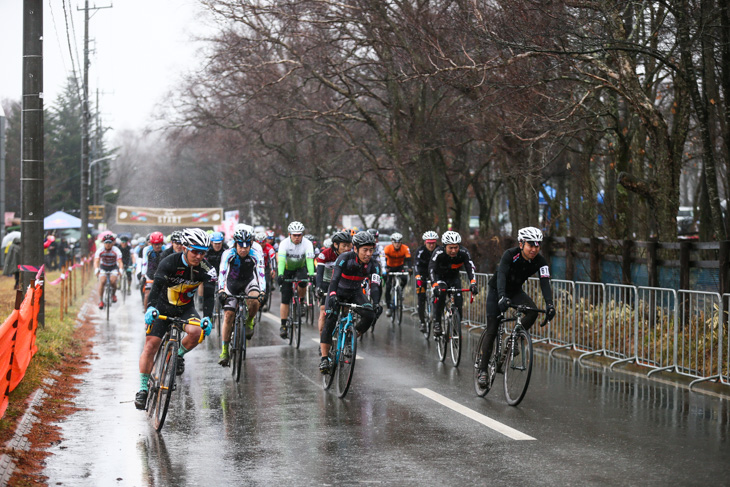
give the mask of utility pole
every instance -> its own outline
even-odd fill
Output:
[[[43,263],[44,178],[43,50],[43,0],[23,0],[23,45],[21,135],[21,230],[22,236],[20,264],[40,268]],[[36,272],[24,271],[21,273],[23,288],[27,287],[35,277]],[[42,326],[43,320],[44,302],[41,298],[38,320]]]
[[[89,71],[89,11],[105,8],[111,8],[111,6],[89,8],[89,0],[85,0],[84,15],[85,20],[84,25],[84,66],[83,83],[82,116],[82,147],[81,170],[80,211],[81,215],[80,244],[81,256],[88,256],[88,228],[89,212],[88,208],[89,200],[89,147],[90,143],[89,130],[90,115],[89,110],[89,85],[88,81]]]

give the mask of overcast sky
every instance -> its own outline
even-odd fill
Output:
[[[100,105],[104,124],[116,131],[142,128],[148,124],[151,113],[167,92],[175,86],[184,72],[195,70],[200,62],[197,52],[201,45],[194,38],[213,31],[210,21],[205,22],[200,19],[210,18],[196,0],[91,0],[90,5],[99,7],[113,4],[113,7],[90,12],[90,100],[94,103],[96,88],[100,93]],[[71,55],[69,51],[62,0],[44,0],[44,104],[48,109],[54,102],[72,71]],[[22,92],[22,12],[23,0],[0,0],[0,100],[11,99],[20,100]],[[82,69],[84,20],[83,11],[84,2],[79,0],[65,0],[70,30],[76,34],[75,39],[71,36],[73,56],[77,70]]]

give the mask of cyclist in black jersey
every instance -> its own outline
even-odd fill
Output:
[[[149,306],[145,314],[145,321],[147,328],[145,344],[139,363],[141,382],[141,390],[136,394],[135,405],[138,409],[145,409],[148,393],[148,379],[154,363],[154,357],[163,336],[169,328],[168,322],[156,318],[158,314],[186,319],[199,317],[194,305],[194,297],[200,284],[217,280],[216,271],[208,265],[204,258],[209,246],[209,237],[205,231],[194,228],[183,231],[184,251],[167,257],[158,265],[149,297]],[[186,336],[182,339],[178,352],[176,375],[181,375],[185,369],[184,355],[197,346],[202,332],[209,336],[212,326],[211,320],[206,317],[201,322],[201,326],[185,325]]]
[[[375,322],[382,312],[379,302],[381,291],[381,271],[379,263],[372,258],[376,242],[372,234],[363,231],[356,234],[352,239],[354,250],[342,254],[336,259],[332,276],[328,289],[325,310],[327,315],[320,339],[321,352],[320,371],[323,375],[329,373],[331,365],[328,358],[329,351],[332,345],[332,334],[338,320],[339,302],[351,302],[366,307],[354,310],[363,317],[356,330],[360,334],[366,332]],[[365,292],[369,284],[369,297]]]
[[[224,252],[229,248],[224,242],[224,236],[222,232],[214,232],[211,236],[211,244],[207,254],[206,259],[211,266],[220,274],[221,258]],[[216,293],[217,293],[216,285],[208,283],[203,285],[203,316],[212,316],[215,306]]]
[[[117,246],[120,250],[122,254],[122,261],[127,278],[131,283],[133,262],[132,255],[132,249],[129,242],[129,237],[123,236],[119,238],[120,242]]]
[[[548,262],[539,252],[543,236],[542,232],[534,227],[526,227],[519,230],[518,235],[518,247],[508,249],[502,256],[497,271],[488,283],[489,290],[487,298],[487,331],[482,350],[483,356],[482,362],[484,368],[480,372],[478,379],[481,386],[486,387],[488,379],[487,367],[498,330],[499,323],[498,318],[500,314],[506,312],[511,304],[524,305],[534,308],[536,303],[522,290],[522,285],[531,276],[539,271],[541,291],[546,303],[546,318],[551,321],[555,315],[555,311],[550,283],[550,274]],[[538,316],[538,312],[527,312],[522,322],[523,327],[528,330],[532,327]]]
[[[175,253],[183,252],[184,246],[182,242],[182,231],[177,230],[170,233],[170,241],[171,245],[167,248],[162,251],[160,255],[160,259],[164,259],[166,257]]]
[[[437,248],[433,253],[429,266],[429,272],[432,282],[434,296],[433,319],[434,324],[433,329],[434,338],[442,335],[441,320],[444,310],[447,288],[461,288],[460,270],[464,270],[467,274],[470,284],[470,290],[474,296],[478,293],[475,278],[475,268],[468,250],[460,245],[461,237],[457,232],[447,231],[442,236],[443,246]],[[455,303],[461,314],[463,301],[461,292],[456,292],[455,297]]]
[[[424,244],[416,250],[416,274],[415,278],[416,282],[416,290],[418,302],[417,306],[420,323],[420,330],[422,333],[426,331],[425,314],[426,292],[427,281],[429,277],[429,273],[428,269],[432,254],[436,247],[438,242],[438,234],[433,231],[426,231],[422,237]]]

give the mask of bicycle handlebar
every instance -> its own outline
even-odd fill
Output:
[[[188,319],[184,319],[176,317],[172,317],[164,315],[157,313],[153,313],[153,317],[160,320],[165,321],[169,321],[175,324],[179,324],[183,325],[188,324],[201,327],[202,330],[202,321],[198,318],[193,317]],[[202,342],[205,336],[205,332],[201,332],[198,344]]]
[[[346,307],[354,309],[359,309],[366,308],[373,309],[374,311],[374,307],[372,305],[370,306],[360,305],[353,303],[340,303],[338,304],[342,307]]]
[[[408,272],[404,272],[398,271],[400,272],[387,272],[386,276],[387,275],[398,276],[408,276],[412,274]]]
[[[547,315],[547,311],[543,309],[533,308],[526,305],[520,305],[510,304],[510,308],[515,309],[518,313],[523,314],[527,312],[535,312],[545,314],[545,318],[540,325],[540,327],[544,327],[548,322]]]

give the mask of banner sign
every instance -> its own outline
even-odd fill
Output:
[[[239,211],[240,210],[233,210],[231,211],[226,211],[224,214],[224,220],[233,220],[236,224],[240,222]]]
[[[166,225],[188,227],[213,227],[222,223],[223,212],[223,208],[154,208],[121,206],[117,206],[116,215],[116,220],[118,224],[157,226]]]

